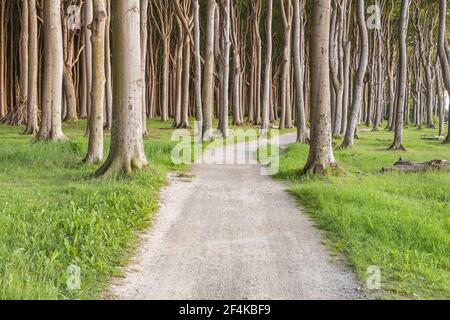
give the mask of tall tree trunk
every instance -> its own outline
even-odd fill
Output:
[[[446,90],[450,95],[450,54],[446,31],[447,15],[447,0],[440,0],[439,5],[440,24],[439,31],[439,35],[438,52],[441,65],[442,69],[442,73]],[[450,108],[449,110],[449,118],[448,133],[447,137],[444,142],[446,144],[450,144]]]
[[[311,104],[313,107],[311,111],[311,139],[309,156],[308,161],[304,169],[304,173],[321,174],[327,174],[330,169],[336,168],[337,164],[333,153],[332,144],[332,140],[330,106],[331,98],[329,69],[330,71],[329,48],[330,34],[331,4],[329,0],[316,0],[313,4],[312,18],[311,23],[310,54],[311,90]]]
[[[27,105],[28,97],[29,56],[29,16],[28,0],[22,0],[21,11],[21,23],[20,46],[20,86],[19,109]]]
[[[362,106],[364,90],[364,80],[367,70],[369,51],[369,43],[368,34],[365,17],[365,9],[364,0],[358,0],[357,5],[357,15],[359,28],[360,44],[360,54],[358,71],[354,82],[352,106],[345,136],[342,146],[344,148],[350,148],[354,147],[354,140],[356,133]]]
[[[202,129],[203,131],[203,121],[202,98],[202,80],[201,75],[202,67],[201,63],[200,42],[200,12],[199,0],[193,0],[194,22],[194,49],[195,71],[194,83],[196,110],[197,132],[199,137],[203,136]]]
[[[304,100],[304,71],[303,67],[304,63],[304,52],[300,49],[303,48],[301,42],[304,36],[303,27],[303,14],[300,12],[304,10],[304,0],[294,0],[294,44],[293,42],[294,50],[294,57],[295,81],[296,91],[295,89],[296,96],[297,128],[297,142],[306,144],[309,143],[309,136],[306,125],[305,107]],[[300,7],[300,1],[302,1],[302,5]]]
[[[216,7],[216,0],[208,0],[207,3],[206,29],[205,60],[203,82],[203,91],[202,95],[203,105],[203,141],[209,141],[212,137],[212,122],[214,103],[214,19]]]
[[[281,86],[281,108],[280,129],[291,128],[292,124],[290,101],[290,90],[289,75],[291,68],[292,42],[292,29],[293,13],[291,0],[288,0],[287,5],[285,3],[286,0],[280,0],[281,5],[284,28],[284,41],[282,69]],[[293,41],[297,41],[296,36]]]
[[[231,0],[225,0],[222,7],[223,17],[223,24],[222,47],[222,65],[221,69],[223,78],[222,81],[222,91],[221,96],[222,100],[221,121],[220,131],[225,139],[228,135],[228,131],[229,101],[229,83],[230,67],[229,62],[230,58],[231,36],[230,34],[231,30]]]
[[[36,135],[39,129],[38,126],[37,106],[38,102],[38,49],[39,51],[38,42],[38,29],[37,25],[36,0],[26,0],[29,4],[29,49],[28,53],[29,59],[28,98],[27,127],[24,134],[32,135]]]
[[[84,52],[85,56],[85,60],[86,82],[87,89],[86,104],[86,111],[88,115],[91,107],[92,73],[92,49],[91,36],[92,34],[89,28],[93,20],[93,5],[92,0],[85,0],[84,9],[84,27],[85,45]]]
[[[105,61],[106,83],[106,94],[105,119],[105,130],[111,130],[112,122],[113,95],[112,88],[112,81],[111,58],[111,52],[110,45],[111,47],[110,34],[111,8],[111,0],[107,0],[107,15],[105,35]]]
[[[5,25],[5,11],[6,1],[2,0],[0,2],[0,118],[6,115],[7,109],[7,99],[6,86],[5,69],[6,41],[5,36],[6,38]]]
[[[262,126],[261,135],[265,137],[268,133],[270,122],[269,114],[270,102],[270,93],[272,81],[272,53],[273,49],[272,36],[272,27],[273,5],[273,0],[268,0],[268,12],[267,17],[266,36],[266,55],[265,64],[264,85],[263,90],[262,113]]]
[[[96,175],[106,177],[114,176],[122,172],[129,174],[136,170],[140,170],[147,166],[147,162],[144,149],[141,121],[142,100],[141,95],[143,83],[140,58],[140,0],[128,0],[126,1],[112,1],[113,47],[114,56],[113,61],[113,92],[114,96],[113,121],[110,152],[107,160],[103,166],[97,171]]]
[[[140,19],[141,23],[140,27],[141,43],[141,67],[142,77],[145,85],[146,73],[146,69],[148,41],[148,8],[149,0],[140,0]],[[142,87],[142,108],[141,112],[142,132],[144,137],[148,135],[147,128],[147,104],[146,87],[144,84]]]
[[[406,150],[403,144],[403,130],[404,118],[405,104],[407,104],[406,98],[407,76],[408,59],[407,54],[407,38],[409,19],[409,12],[410,0],[402,0],[401,11],[401,16],[399,32],[399,62],[397,91],[397,111],[395,129],[395,136],[393,145],[390,148],[390,150]]]
[[[93,81],[93,85],[91,93],[91,98],[92,104],[89,116],[89,125],[88,123],[89,137],[88,153],[85,161],[92,162],[99,162],[103,160],[103,113],[105,94],[106,75],[105,68],[105,39],[107,12],[105,0],[93,0],[93,11],[94,17],[90,29],[92,33],[92,49]]]
[[[45,0],[43,8],[44,16],[44,45],[46,49],[44,59],[43,92],[42,105],[42,121],[40,130],[35,141],[62,141],[67,140],[62,131],[61,120],[62,96],[62,92],[63,72],[64,66],[61,21],[61,5],[59,1]]]
[[[75,27],[65,26],[66,30],[68,29],[69,37],[65,51],[65,57],[63,79],[63,87],[66,100],[67,110],[65,121],[70,122],[74,122],[78,120],[77,109],[76,90],[72,72],[73,66],[74,45],[75,35]]]

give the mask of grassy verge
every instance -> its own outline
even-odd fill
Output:
[[[105,181],[90,179],[90,175],[99,166],[80,163],[86,152],[85,123],[67,126],[63,129],[70,139],[70,143],[56,144],[29,144],[30,137],[20,135],[24,128],[0,127],[0,299],[71,299],[99,297],[111,276],[120,273],[119,267],[126,263],[137,239],[137,232],[148,226],[158,207],[157,198],[158,191],[164,184],[167,171],[181,169],[172,165],[170,154],[173,144],[169,139],[171,131],[168,125],[150,121],[150,138],[144,144],[150,165],[149,169],[130,178],[125,177]],[[81,290],[67,290],[68,268],[71,264],[81,268]]]
[[[298,197],[299,201],[315,219],[319,227],[327,231],[329,242],[336,249],[346,254],[365,284],[367,268],[372,265],[380,266],[382,273],[382,291],[375,292],[376,296],[384,298],[411,298],[415,299],[450,298],[450,172],[430,172],[422,174],[380,173],[381,167],[390,166],[401,157],[416,161],[427,161],[433,159],[450,159],[450,147],[439,142],[420,140],[421,135],[436,133],[431,131],[412,128],[405,131],[405,142],[408,152],[404,153],[386,151],[390,143],[376,140],[380,138],[392,138],[392,133],[384,132],[373,133],[369,132],[361,133],[361,139],[354,150],[337,150],[335,154],[340,164],[347,172],[346,176],[321,178],[299,177],[298,173],[307,160],[307,146],[293,145],[285,153],[281,161],[281,170],[278,177],[290,181],[292,193]]]

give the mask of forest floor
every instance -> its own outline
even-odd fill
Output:
[[[392,132],[361,132],[355,150],[335,150],[336,159],[346,172],[344,176],[321,178],[299,177],[298,173],[308,158],[307,146],[292,145],[283,154],[278,178],[288,182],[292,193],[311,215],[321,229],[326,231],[329,245],[339,252],[344,252],[355,269],[363,283],[374,273],[367,272],[369,266],[376,266],[381,269],[381,291],[373,291],[375,295],[382,298],[429,299],[450,298],[450,172],[404,173],[379,173],[383,167],[390,167],[401,157],[409,160],[421,162],[436,159],[450,159],[450,148],[441,142],[420,140],[422,135],[435,135],[437,130],[421,129],[411,127],[405,131],[405,146],[408,152],[396,152],[386,151],[391,143],[383,139],[392,139]],[[336,140],[336,146],[342,141]]]
[[[322,243],[323,239],[310,220],[295,203],[295,198],[287,193],[285,184],[276,181],[264,174],[256,160],[257,142],[252,142],[226,146],[227,158],[232,159],[234,149],[240,156],[245,155],[254,160],[254,165],[222,164],[200,164],[194,166],[190,175],[172,176],[171,183],[162,193],[162,206],[156,217],[154,225],[143,237],[139,250],[128,269],[125,278],[117,280],[111,291],[112,298],[123,299],[185,299],[192,300],[215,299],[224,300],[287,299],[360,299],[364,297],[354,272],[336,256],[332,256]],[[281,136],[281,144],[296,143],[296,133]],[[220,159],[224,153],[217,150],[213,158]]]
[[[174,143],[170,141],[170,124],[162,124],[158,121],[148,122],[151,129],[149,140],[145,141],[145,149],[150,165],[149,169],[130,178],[123,177],[112,180],[97,180],[89,177],[99,166],[81,163],[87,149],[87,140],[84,136],[86,123],[82,121],[77,124],[64,126],[64,131],[71,142],[52,144],[48,143],[30,144],[31,137],[21,135],[23,128],[0,126],[0,299],[74,299],[99,297],[111,277],[120,273],[119,266],[126,264],[138,239],[137,231],[148,227],[154,214],[158,208],[158,192],[166,182],[167,171],[180,170],[184,168],[173,165],[170,156]],[[80,290],[68,290],[67,281],[72,275],[71,265],[80,268],[82,283]],[[109,138],[105,138],[105,150],[108,150]]]
[[[315,262],[322,268],[339,272],[333,285],[310,291],[310,296],[334,297],[336,281],[344,282],[346,296],[360,297],[354,290],[357,282],[338,255],[330,260],[330,252],[319,244],[323,239],[310,220],[293,204],[297,198],[319,227],[323,229],[332,252],[343,252],[355,269],[364,287],[367,267],[374,264],[382,270],[382,291],[375,293],[384,298],[449,298],[449,279],[450,173],[436,172],[418,174],[378,173],[382,167],[390,166],[401,156],[410,160],[424,161],[436,158],[450,159],[449,148],[437,142],[420,140],[422,134],[434,134],[435,130],[406,129],[404,137],[408,153],[386,152],[389,142],[381,142],[377,138],[392,138],[392,132],[362,132],[356,150],[336,151],[337,159],[347,172],[345,176],[326,178],[299,178],[298,171],[306,161],[307,146],[294,145],[284,151],[278,178],[287,181],[288,186],[264,177],[241,171],[235,180],[227,178],[226,171],[206,170],[202,173],[186,171],[186,166],[174,166],[169,156],[175,143],[170,141],[171,124],[149,121],[150,135],[144,146],[150,165],[149,169],[130,178],[123,177],[112,180],[94,180],[89,177],[99,165],[85,165],[81,161],[86,152],[85,121],[76,125],[65,125],[64,130],[71,142],[60,144],[29,144],[30,137],[20,135],[24,128],[0,127],[0,299],[61,299],[98,298],[105,292],[112,277],[120,277],[134,252],[138,241],[144,235],[140,248],[145,244],[151,223],[159,207],[159,191],[166,185],[168,172],[179,172],[168,176],[176,189],[196,190],[191,208],[192,213],[205,198],[210,205],[207,209],[218,213],[212,226],[204,226],[204,216],[187,215],[178,230],[182,234],[191,233],[190,243],[210,241],[211,248],[205,244],[193,249],[192,254],[215,248],[224,250],[224,254],[216,256],[200,270],[214,276],[207,281],[219,283],[223,296],[231,296],[229,289],[235,285],[243,273],[252,273],[250,265],[230,263],[228,253],[239,252],[243,261],[255,261],[259,266],[265,258],[278,263],[264,268],[260,276],[267,277],[273,291],[261,291],[261,297],[281,296],[296,297],[308,295],[282,286],[289,273],[278,279],[279,271],[290,269],[288,257],[277,255],[282,244],[288,244],[293,258],[291,266],[294,270],[302,269],[297,253],[307,253],[305,260]],[[240,210],[236,212],[225,211],[243,225],[219,217],[220,210],[227,210],[222,198],[224,188],[238,199],[232,207]],[[273,202],[280,205],[281,216],[265,214],[261,225],[249,213],[263,210]],[[80,290],[68,290],[67,283],[73,272],[72,266],[80,268],[82,283]],[[269,256],[264,258],[252,252],[245,252],[240,241],[232,242],[227,236],[239,237],[247,234],[250,247]],[[211,190],[197,190],[198,182],[212,176]],[[232,297],[252,296],[251,284],[259,279],[246,278],[250,291],[239,292]],[[274,232],[266,235],[268,241],[258,241],[257,235],[271,228]],[[177,193],[171,197],[175,206],[186,200]],[[225,277],[217,271],[227,271],[225,265],[238,268]],[[187,295],[199,296],[207,294],[198,287]],[[181,246],[174,256],[181,259],[187,247]],[[266,186],[261,195],[254,186],[261,183]],[[319,276],[305,277],[303,281],[321,281]],[[236,191],[238,187],[252,193],[240,195]],[[312,236],[300,242],[302,231]],[[168,221],[159,215],[166,226],[174,216],[167,216]],[[211,242],[213,235],[221,236],[221,241]],[[210,291],[210,297],[219,296],[220,291]],[[288,232],[292,237],[280,235],[279,229]],[[187,281],[199,275],[186,273]],[[171,202],[162,202],[162,211]],[[293,197],[284,192],[291,187]],[[314,259],[317,250],[320,261]],[[311,245],[314,250],[308,251],[307,245]],[[159,270],[161,276],[168,270]],[[105,151],[109,147],[105,138]],[[272,207],[274,213],[279,207]]]

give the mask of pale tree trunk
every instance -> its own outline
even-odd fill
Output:
[[[201,63],[200,42],[200,13],[199,0],[193,0],[194,22],[194,49],[195,71],[194,83],[196,110],[197,132],[199,137],[203,136],[202,132],[203,128],[203,121],[202,98],[202,80],[201,75],[202,67]]]
[[[214,19],[216,7],[216,0],[208,0],[207,3],[206,29],[205,56],[205,60],[203,80],[203,90],[202,94],[203,106],[203,141],[209,141],[212,137],[212,122],[214,102]]]
[[[146,73],[146,68],[148,41],[148,8],[149,0],[140,0],[140,19],[141,23],[140,27],[141,43],[141,67],[142,77],[145,85]],[[142,87],[142,113],[141,111],[142,117],[142,132],[144,137],[148,135],[147,128],[147,106],[146,87],[144,84]]]
[[[84,50],[86,78],[87,93],[86,96],[86,110],[88,116],[91,106],[91,101],[92,79],[92,55],[91,32],[89,28],[93,20],[93,7],[92,0],[85,0],[84,9],[84,26],[85,46]]]
[[[442,74],[446,90],[450,95],[450,52],[448,43],[446,30],[447,14],[447,0],[440,0],[439,5],[440,18],[439,37],[438,51],[439,55],[440,62],[442,70]],[[450,108],[449,110],[449,118],[448,133],[447,137],[444,142],[446,144],[450,144]]]
[[[175,48],[176,54],[176,65],[174,66],[175,70],[174,77],[175,75],[175,86],[174,90],[175,98],[174,96],[175,102],[175,110],[173,128],[181,128],[181,119],[182,99],[182,95],[183,89],[182,91],[183,77],[183,49],[184,35],[183,28],[181,24],[181,21],[177,18],[179,29],[179,38],[176,49]]]
[[[172,24],[173,20],[173,16],[171,8],[171,1],[163,0],[151,0],[152,9],[150,11],[156,28],[161,37],[163,50],[162,57],[162,80],[160,96],[161,96],[161,104],[160,108],[161,112],[161,120],[166,122],[169,118],[169,87],[170,75],[169,71],[170,67],[170,38],[173,26]]]
[[[185,129],[190,127],[189,122],[190,87],[191,57],[192,24],[192,20],[190,16],[190,1],[185,1],[181,7],[179,0],[174,1],[175,10],[177,14],[180,24],[180,36],[181,34],[180,48],[182,51],[179,58],[179,67],[182,67],[181,74],[181,86],[180,90],[181,98],[180,120],[176,127]]]
[[[64,30],[69,32],[69,37],[65,51],[64,71],[63,76],[63,87],[66,100],[67,110],[65,121],[70,122],[74,122],[78,120],[77,110],[76,93],[72,70],[73,66],[74,45],[75,33],[76,30],[75,27],[69,26],[64,26]]]
[[[88,123],[89,137],[88,153],[85,160],[88,162],[99,162],[103,160],[103,113],[105,94],[106,75],[105,70],[105,39],[107,12],[105,0],[93,0],[93,11],[94,17],[90,29],[92,33],[92,49],[93,81],[93,85],[91,93],[91,98],[92,104],[89,116],[89,125]]]
[[[290,89],[289,74],[291,69],[292,39],[292,27],[293,15],[292,4],[291,0],[287,0],[287,5],[285,5],[285,0],[280,0],[284,29],[284,41],[282,69],[281,86],[281,108],[280,129],[292,128],[291,109],[289,105],[291,98]],[[293,40],[296,41],[297,37]]]
[[[243,117],[241,111],[242,103],[241,105],[242,85],[241,62],[241,57],[240,52],[241,48],[240,35],[240,20],[238,16],[238,9],[235,1],[232,5],[231,13],[232,19],[232,43],[233,47],[232,68],[233,85],[232,90],[233,117],[233,124],[239,126],[243,125]]]
[[[337,168],[337,164],[333,153],[332,144],[332,140],[330,106],[331,98],[330,77],[329,72],[330,68],[329,51],[330,31],[331,9],[331,4],[329,0],[316,0],[313,4],[312,18],[311,23],[310,49],[311,95],[311,104],[313,107],[311,111],[311,141],[308,161],[304,169],[304,174],[327,174],[329,171]]]
[[[304,36],[303,27],[303,12],[305,4],[304,0],[294,0],[294,40],[293,44],[294,50],[294,59],[295,85],[297,121],[297,142],[304,144],[309,143],[309,136],[306,125],[305,107],[304,98],[304,51],[301,42]],[[302,2],[300,7],[300,1]]]
[[[393,145],[390,148],[390,150],[406,150],[403,144],[403,135],[404,113],[406,101],[407,73],[408,60],[407,53],[407,38],[409,18],[409,10],[410,0],[402,0],[401,13],[399,36],[399,47],[400,49],[399,58],[397,98],[397,110],[395,128],[395,136]]]
[[[37,115],[38,93],[38,33],[37,23],[36,0],[26,0],[29,4],[29,48],[28,54],[29,58],[28,95],[28,103],[27,126],[24,134],[32,135],[36,135],[38,131],[38,119]]]
[[[44,59],[43,92],[42,105],[42,121],[40,130],[35,141],[62,141],[67,140],[62,131],[61,120],[62,96],[62,92],[63,72],[64,66],[61,21],[61,5],[59,1],[45,0],[43,8],[44,18],[44,45],[46,49]]]
[[[261,135],[266,136],[268,132],[270,123],[269,113],[270,103],[270,95],[272,75],[272,53],[273,49],[272,34],[272,27],[273,5],[273,0],[268,0],[268,10],[267,19],[266,36],[267,34],[266,43],[266,52],[264,82],[263,92],[262,109],[262,126]]]
[[[7,97],[6,90],[5,67],[5,61],[6,43],[5,36],[6,38],[5,25],[5,9],[6,1],[2,0],[0,2],[0,118],[6,115],[7,110],[6,103],[7,105],[6,95]]]
[[[29,13],[28,4],[28,0],[22,0],[21,11],[21,23],[20,46],[20,94],[19,109],[27,105],[28,97],[28,92],[29,58],[29,19],[28,17]]]
[[[228,135],[229,123],[228,125],[229,105],[229,83],[230,67],[229,63],[231,42],[230,36],[231,26],[231,0],[225,0],[222,6],[223,24],[222,49],[222,65],[221,69],[222,73],[222,91],[221,96],[222,100],[221,115],[221,125],[219,129],[225,139]]]
[[[111,9],[110,11],[111,5],[111,0],[107,0],[107,17],[105,35],[105,58],[106,86],[106,91],[105,124],[105,130],[111,130],[112,122],[113,95],[112,88],[112,80],[111,59],[111,52],[110,48],[111,44],[110,37],[110,21],[111,13],[110,15]]]
[[[344,141],[342,145],[343,148],[350,148],[354,147],[354,140],[356,133],[360,115],[362,108],[364,89],[364,79],[367,71],[369,52],[369,43],[368,34],[365,17],[365,9],[364,0],[358,0],[357,5],[357,13],[359,29],[360,43],[360,54],[358,71],[354,83],[354,88],[352,105]]]
[[[444,92],[443,88],[442,79],[441,68],[439,63],[439,59],[437,59],[435,65],[435,71],[436,79],[435,83],[437,96],[438,106],[438,118],[439,116],[438,136],[444,136],[444,115],[445,111],[444,100]]]
[[[113,50],[114,54],[113,59],[113,98],[114,102],[110,152],[107,161],[97,172],[96,176],[111,177],[123,172],[129,174],[136,170],[141,170],[147,166],[147,162],[144,150],[143,137],[141,127],[141,112],[142,106],[141,95],[143,83],[140,58],[140,5],[139,0],[128,0],[126,1],[112,1],[112,18]]]

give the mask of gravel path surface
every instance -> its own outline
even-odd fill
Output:
[[[294,198],[286,190],[287,186],[261,173],[261,167],[254,165],[195,165],[192,171],[192,178],[169,175],[170,185],[161,192],[162,204],[153,227],[144,234],[136,256],[127,270],[125,278],[116,281],[111,291],[117,299],[233,299],[239,300],[256,299],[360,299],[365,297],[358,289],[359,284],[353,271],[333,257],[322,243],[323,238],[306,214],[302,213]],[[250,147],[245,148],[241,145],[233,147],[241,153],[245,152],[250,158],[255,159],[256,143],[250,143]],[[285,145],[295,142],[295,134],[282,136],[280,144]]]

